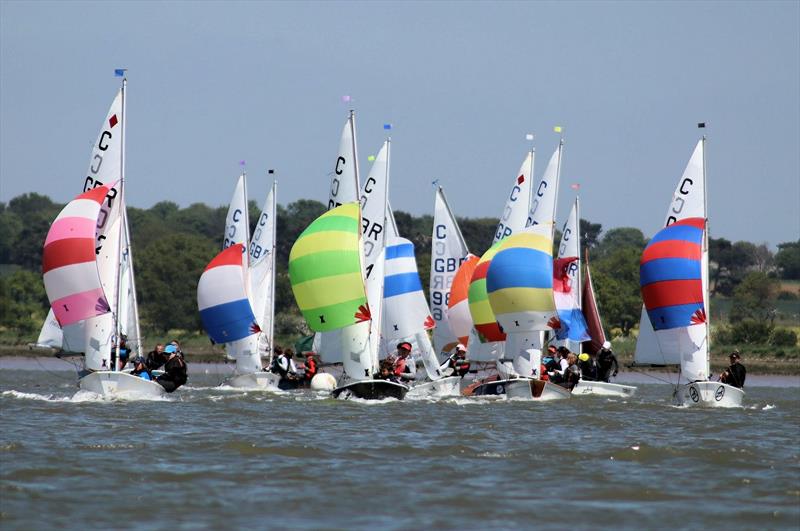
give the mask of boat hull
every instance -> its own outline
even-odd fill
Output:
[[[506,387],[506,395],[508,399],[546,401],[551,400],[568,399],[571,395],[570,391],[556,384],[546,381],[534,379],[519,379],[507,381]]]
[[[407,386],[395,382],[384,380],[364,380],[362,381],[352,382],[336,388],[331,392],[334,398],[348,399],[353,397],[365,400],[378,400],[388,398],[394,398],[400,400],[404,398],[409,389]]]
[[[598,381],[590,381],[580,380],[577,385],[572,389],[572,396],[599,396],[622,397],[631,397],[635,395],[637,387]]]
[[[258,372],[236,375],[229,380],[227,384],[236,388],[252,390],[270,390],[274,391],[280,389],[280,376],[270,372],[262,371]]]
[[[720,382],[702,381],[679,386],[676,390],[675,400],[678,405],[685,406],[714,407],[741,407],[745,394],[743,390]]]
[[[167,393],[162,386],[154,381],[146,380],[134,375],[125,372],[113,371],[94,371],[79,379],[79,388],[105,397],[158,397],[163,396]]]
[[[460,387],[462,378],[458,376],[451,376],[413,386],[408,392],[407,396],[416,398],[423,397],[443,397],[460,396],[461,392]]]

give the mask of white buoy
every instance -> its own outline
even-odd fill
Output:
[[[310,383],[310,388],[315,391],[333,391],[336,387],[336,380],[331,374],[327,373],[317,373],[312,379]]]

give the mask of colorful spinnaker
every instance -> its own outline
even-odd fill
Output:
[[[260,332],[247,293],[245,269],[243,263],[244,246],[239,243],[230,246],[218,254],[208,265],[201,276],[198,285],[198,305],[202,322],[209,337],[216,343],[232,343]]]
[[[496,318],[505,333],[525,332],[557,329],[559,325],[553,296],[552,257],[552,240],[545,236],[532,232],[528,229],[508,237],[498,246],[486,273],[486,285],[489,303]]]
[[[52,308],[59,325],[63,328],[83,320],[110,312],[110,307],[102,287],[96,261],[95,240],[95,231],[102,202],[106,199],[109,187],[100,186],[78,196],[61,211],[49,229],[44,247],[42,267],[45,289]]]
[[[456,336],[457,340],[464,345],[468,345],[468,339],[473,328],[472,317],[470,313],[468,294],[472,277],[480,259],[480,258],[470,253],[458,269],[453,279],[449,295],[447,312],[449,327]]]
[[[640,267],[640,281],[642,295],[649,319],[653,326],[660,350],[667,357],[681,359],[681,375],[689,381],[704,380],[708,379],[708,334],[704,274],[705,265],[704,252],[704,240],[705,222],[704,218],[686,218],[670,225],[657,233],[643,252]]]
[[[561,327],[556,331],[556,335],[559,340],[567,340],[579,343],[590,339],[586,323],[581,310],[580,273],[581,262],[580,257],[579,203],[577,197],[563,228],[557,257],[553,264],[553,293]],[[568,345],[571,351],[580,351],[579,346]]]
[[[701,268],[704,222],[703,218],[688,218],[672,224],[658,232],[649,243],[643,252],[640,265],[640,282],[643,300],[651,322],[658,336],[659,331],[692,326],[705,323],[705,312]]]
[[[309,225],[292,247],[289,258],[289,276],[296,301],[308,324],[314,331],[321,332],[339,329],[356,323],[370,320],[370,313],[368,308],[360,252],[360,240],[361,227],[358,203],[347,203],[326,212]]]
[[[489,301],[486,282],[486,277],[491,261],[499,249],[500,241],[488,249],[479,260],[472,275],[468,292],[469,309],[476,331],[481,342],[488,342],[505,341],[506,336],[498,323]]]

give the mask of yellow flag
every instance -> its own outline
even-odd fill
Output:
[[[562,127],[560,126],[555,126],[554,128],[554,132],[559,133],[563,132],[562,131]]]

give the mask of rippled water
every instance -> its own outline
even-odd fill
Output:
[[[644,383],[634,399],[575,398],[557,403],[510,402],[491,398],[371,403],[337,401],[307,393],[277,395],[218,388],[219,375],[191,375],[189,384],[165,400],[101,402],[76,394],[73,373],[0,369],[0,523],[3,529],[100,528],[162,529],[247,528],[350,529],[602,528],[649,529],[675,528],[798,529],[800,521],[800,388],[749,387],[744,410],[685,410],[669,405],[670,386]]]

